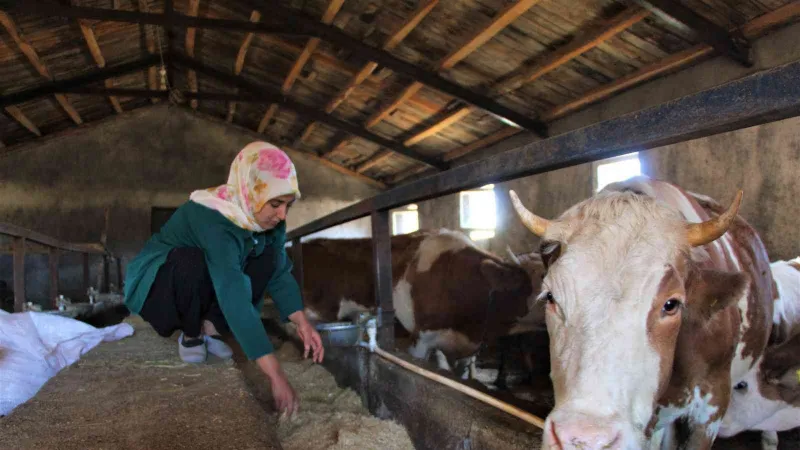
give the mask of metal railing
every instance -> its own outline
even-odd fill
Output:
[[[304,225],[288,233],[287,239],[292,241],[292,252],[295,263],[295,275],[302,287],[302,261],[301,238],[334,226],[367,216],[372,219],[373,263],[380,324],[379,346],[392,349],[394,311],[392,302],[390,229],[389,214],[391,209],[492,183],[496,183],[611,157],[630,152],[653,148],[800,115],[800,61],[742,77],[734,81],[673,100],[669,102],[531,143],[403,185],[362,201]]]

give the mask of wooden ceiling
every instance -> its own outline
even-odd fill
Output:
[[[800,19],[800,0],[632,0],[628,2],[603,0],[206,0],[5,0],[0,11],[0,147],[8,147],[158,102],[169,101],[262,133],[273,143],[298,150],[331,167],[380,187],[390,186],[431,167],[443,171],[456,159],[526,129],[547,137],[547,123],[664,74],[687,67],[711,55],[720,53],[745,66],[752,62],[749,41],[777,27]]]

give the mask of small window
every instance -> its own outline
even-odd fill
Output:
[[[412,233],[419,230],[419,218],[417,205],[412,204],[401,210],[392,211],[392,234],[396,235]]]
[[[475,240],[482,240],[491,238],[495,236],[496,220],[496,199],[493,184],[489,184],[478,189],[460,192],[460,227],[468,232],[470,239]]]
[[[614,182],[623,181],[635,176],[641,175],[641,164],[637,153],[633,153],[595,163],[595,193],[601,190],[607,185]]]

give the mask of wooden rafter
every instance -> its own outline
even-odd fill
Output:
[[[356,167],[356,172],[363,173],[372,168],[384,163],[390,159],[393,155],[393,153],[389,151],[380,151]]]
[[[16,44],[22,53],[26,56],[28,60],[41,76],[52,81],[53,77],[45,65],[40,59],[38,54],[31,44],[30,44],[20,35],[16,26],[11,17],[5,11],[0,11],[0,22]],[[80,116],[63,93],[55,96],[57,101],[73,121],[79,125],[83,122]]]
[[[339,153],[349,146],[353,142],[354,138],[352,136],[348,136],[341,140],[329,151],[324,153],[322,156],[329,158]]]
[[[244,65],[247,53],[255,35],[253,32],[248,32],[245,37],[238,51],[234,66],[234,74],[238,75],[242,72]],[[232,122],[235,114],[236,106],[236,102],[230,102],[229,105],[227,121]],[[258,10],[251,11],[250,22],[259,22],[261,18],[261,14]]]
[[[387,185],[379,181],[349,169],[324,158],[315,155],[310,153],[299,150],[294,150],[304,157],[329,167],[341,173],[360,180],[361,181],[380,189],[387,189]],[[283,146],[286,148],[292,148]]]
[[[523,14],[541,0],[519,0],[500,11],[490,23],[473,35],[463,44],[437,63],[434,71],[440,71],[449,69],[468,56],[478,48]],[[422,83],[414,82],[401,92],[400,95],[374,113],[365,123],[368,128],[376,125],[419,91],[423,87]]]
[[[655,8],[680,22],[694,31],[701,41],[715,49],[718,53],[729,57],[748,67],[753,66],[752,53],[749,43],[744,39],[735,36],[722,27],[712,22],[676,0],[635,0],[639,3],[649,8]]]
[[[22,111],[18,107],[14,106],[7,106],[5,109],[8,114],[24,127],[37,136],[41,138],[42,134],[36,125],[26,117]]]
[[[566,45],[538,60],[523,66],[491,87],[492,95],[504,95],[518,89],[524,85],[531,82],[556,69],[584,53],[598,46],[647,17],[650,13],[646,9],[636,6],[630,6],[612,18],[590,29],[573,39]]]
[[[439,0],[428,0],[417,8],[386,41],[382,47],[383,50],[390,51],[400,44],[432,10],[438,4]],[[370,61],[363,66],[351,79],[345,87],[326,105],[325,110],[329,115],[350,96],[355,90],[359,86],[373,73],[378,66],[377,63]],[[301,136],[300,141],[305,142],[314,130],[315,126],[314,121],[306,127]]]
[[[156,31],[152,25],[147,25],[143,24],[140,26],[145,38],[145,42],[148,53],[152,55],[156,53],[156,41],[154,35]],[[157,78],[157,68],[154,66],[148,68],[148,85],[151,90],[158,90],[159,88]],[[139,12],[147,13],[150,11],[146,0],[137,0]],[[151,103],[157,103],[161,100],[157,98],[152,98]]]
[[[195,51],[194,53],[197,28],[189,27],[186,30],[185,45],[186,54],[191,58],[195,58]],[[197,92],[198,88],[197,77],[195,71],[189,69],[187,73],[187,79],[190,92]],[[187,15],[193,17],[197,17],[199,10],[199,4],[200,0],[189,0],[188,5]],[[198,106],[198,101],[194,99],[190,101],[191,108],[196,110]]]
[[[290,91],[305,65],[318,46],[321,42],[320,38],[315,37],[308,40],[303,50],[295,62],[284,81],[282,88],[283,92],[287,93]],[[330,25],[341,8],[345,0],[330,0],[327,8],[323,15],[321,22],[326,25]]]
[[[93,29],[88,21],[84,20],[79,20],[78,23],[88,48],[95,62],[99,68],[105,68],[106,62]],[[113,96],[109,96],[109,101],[116,112],[120,114],[124,112],[117,97]],[[107,88],[113,88],[114,84],[112,79],[108,79],[104,81]]]
[[[520,88],[525,85],[562,66],[573,59],[605,42],[631,26],[639,22],[649,15],[649,11],[637,6],[631,6],[612,18],[596,26],[576,37],[568,44],[538,60],[531,64],[525,65],[494,85],[490,90],[492,96],[502,96]],[[409,146],[413,145],[428,137],[440,132],[444,129],[458,122],[475,110],[472,106],[465,105],[456,110],[440,121],[421,131],[407,140],[405,144]]]
[[[448,162],[459,158],[474,151],[479,150],[502,140],[520,133],[523,130],[511,127],[506,127],[495,133],[458,148],[448,151],[443,157],[444,160]]]
[[[257,131],[260,133],[264,133],[265,130],[269,123],[276,114],[278,110],[278,105],[274,103],[269,106],[269,107],[259,124]]]
[[[542,115],[542,119],[548,121],[557,119],[593,103],[612,96],[635,85],[652,79],[666,73],[691,64],[713,53],[715,48],[705,44],[700,44],[644,67],[630,74],[605,85],[600,86],[584,94],[580,97],[556,107]],[[746,38],[751,39],[757,37],[772,28],[800,17],[800,1],[795,1],[782,7],[754,19],[740,28]]]

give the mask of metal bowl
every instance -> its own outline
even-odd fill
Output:
[[[320,334],[324,347],[349,347],[354,346],[359,342],[361,335],[361,327],[355,323],[349,322],[333,322],[329,323],[320,323],[315,326]]]

